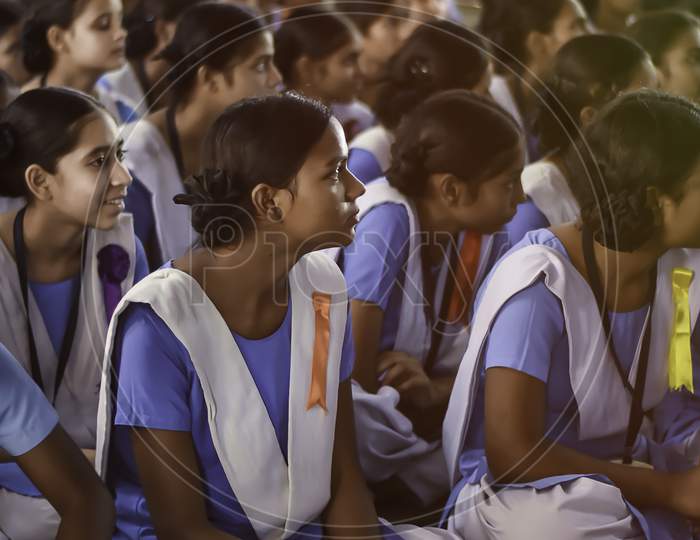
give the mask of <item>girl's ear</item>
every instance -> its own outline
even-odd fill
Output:
[[[154,27],[154,31],[157,42],[155,50],[156,54],[171,42],[174,36],[177,23],[164,21],[160,19],[156,19]]]
[[[56,25],[54,25],[48,28],[47,35],[47,42],[49,46],[54,53],[61,53],[67,51],[67,44],[65,40],[66,31],[62,28]]]
[[[40,166],[32,163],[25,171],[25,181],[29,191],[36,200],[47,201],[52,200],[51,188],[53,176]]]
[[[597,109],[591,106],[586,106],[581,109],[579,114],[579,118],[582,129],[587,126],[591,123],[597,112]]]
[[[676,203],[672,198],[665,194],[660,193],[656,187],[651,186],[646,188],[646,205],[651,211],[654,217],[654,223],[656,227],[661,227],[666,222],[668,222],[667,215],[670,211],[672,213],[675,209]]]
[[[252,192],[251,196],[257,219],[273,223],[282,223],[289,213],[293,204],[293,198],[291,192],[285,188],[276,188],[263,183],[256,185]]]
[[[434,189],[448,207],[458,206],[465,201],[469,203],[473,202],[474,197],[466,182],[462,181],[454,175],[450,173],[431,174],[429,182],[433,185]]]

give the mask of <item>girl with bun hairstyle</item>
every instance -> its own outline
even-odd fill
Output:
[[[415,108],[399,126],[392,149],[392,162],[386,177],[372,182],[359,200],[360,220],[354,242],[342,252],[339,260],[347,281],[353,320],[356,361],[353,387],[360,461],[367,479],[376,491],[379,510],[391,520],[429,511],[444,501],[450,487],[439,442],[440,428],[458,363],[465,350],[472,295],[487,272],[507,246],[507,236],[499,230],[512,218],[522,197],[519,180],[524,162],[524,141],[515,120],[489,99],[461,89],[436,94]]]
[[[226,107],[247,97],[274,93],[281,78],[272,61],[274,52],[272,36],[255,17],[243,8],[219,2],[203,2],[190,7],[180,16],[172,42],[159,54],[171,67],[168,72],[171,90],[168,106],[145,117],[129,127],[125,138],[126,162],[134,177],[149,191],[144,197],[143,190],[135,191],[127,206],[135,214],[137,231],[147,249],[153,267],[157,268],[160,262],[182,255],[194,242],[189,208],[173,204],[173,197],[182,192],[184,179],[199,169],[201,144],[207,130]]]
[[[535,127],[539,143],[539,152],[544,158],[525,167],[522,177],[523,190],[529,199],[519,207],[516,217],[507,226],[511,241],[514,245],[529,231],[576,220],[579,216],[579,206],[569,186],[568,176],[563,159],[567,149],[579,136],[581,129],[590,122],[597,111],[620,94],[644,88],[657,88],[656,70],[648,54],[635,42],[620,35],[593,34],[575,38],[561,48],[555,57],[552,71],[547,80],[544,100],[540,107]]]
[[[343,126],[348,140],[361,130],[372,125],[373,116],[370,110],[356,99],[362,87],[362,76],[358,62],[362,48],[362,36],[350,19],[334,10],[316,6],[305,6],[293,10],[275,34],[275,64],[280,71],[286,88],[320,101],[330,107]]]
[[[538,104],[538,95],[541,79],[548,73],[553,59],[559,48],[573,38],[589,32],[591,28],[586,12],[578,0],[484,0],[479,32],[490,41],[494,55],[496,75],[492,79],[490,90],[493,99],[514,117],[526,134],[528,142],[528,160],[534,161],[538,160],[537,140],[532,131]]]
[[[384,175],[390,166],[391,147],[394,137],[393,133],[403,117],[424,100],[440,91],[454,89],[465,89],[486,95],[490,83],[491,67],[483,42],[475,33],[460,25],[447,21],[435,21],[422,25],[409,37],[396,54],[391,57],[385,66],[377,85],[377,97],[374,108],[379,124],[359,134],[351,143],[349,167],[355,176],[366,184]]]
[[[123,155],[115,121],[95,99],[73,90],[53,88],[30,90],[11,103],[0,116],[0,193],[5,196],[20,197],[26,202],[22,209],[0,214],[0,340],[27,371],[56,410],[62,427],[90,460],[94,459],[98,395],[107,324],[121,296],[148,271],[144,252],[134,234],[131,216],[124,213],[124,199],[131,179],[122,162]],[[0,465],[0,531],[9,523],[17,527],[16,515],[22,515],[21,527],[8,536],[14,539],[41,540],[55,537],[59,522],[55,509],[14,463]],[[4,499],[12,499],[12,504],[2,504]]]
[[[123,20],[124,27],[127,32],[125,47],[126,63],[119,69],[104,75],[96,84],[100,99],[111,112],[123,123],[134,121],[165,105],[165,95],[168,81],[165,76],[170,65],[158,55],[172,40],[178,18],[189,7],[202,0],[138,0],[126,13]]]
[[[700,416],[698,375],[700,371],[700,331],[698,327],[700,252],[700,108],[688,101],[652,91],[639,91],[620,96],[600,110],[579,141],[565,153],[570,185],[581,208],[581,221],[529,232],[494,268],[479,293],[468,347],[456,379],[443,430],[443,443],[453,486],[447,519],[449,530],[469,539],[490,538],[494,530],[500,539],[566,538],[571,539],[645,538],[650,540],[693,539],[692,523],[700,518]]]
[[[25,67],[35,77],[24,86],[24,90],[49,86],[60,86],[69,87],[90,94],[95,93],[95,84],[104,73],[121,67],[124,63],[125,32],[122,28],[122,0],[36,0],[31,7],[23,28],[22,43]]]
[[[123,299],[112,321],[101,396],[98,468],[116,493],[117,538],[148,539],[178,537],[210,539],[306,538],[342,536],[374,537],[379,533],[376,513],[357,462],[350,379],[354,357],[345,283],[338,266],[318,249],[346,244],[352,236],[362,185],[346,170],[347,148],[341,127],[325,106],[297,95],[282,95],[245,100],[227,109],[215,122],[204,141],[202,169],[187,180],[176,202],[191,208],[192,226],[200,236],[200,244],[147,277]]]

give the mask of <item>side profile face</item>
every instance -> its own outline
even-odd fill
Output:
[[[342,127],[336,119],[332,118],[319,142],[313,147],[290,188],[290,200],[284,216],[284,232],[290,236],[292,240],[304,245],[304,252],[331,246],[348,245],[353,239],[358,209],[355,201],[364,191],[364,187],[347,169],[348,150]]]
[[[80,14],[75,19],[69,28],[59,30],[57,55],[68,55],[72,63],[83,69],[104,72],[117,69],[125,63],[125,43],[126,33],[122,27],[122,0],[88,0]]]
[[[210,97],[216,100],[222,110],[230,105],[247,98],[271,95],[275,93],[282,79],[280,74],[273,62],[274,44],[271,32],[264,31],[259,35],[249,55],[243,59],[237,59],[231,62],[230,66],[221,70],[217,79],[220,83],[217,87],[217,92]]]
[[[540,34],[541,38],[535,48],[531,47],[530,54],[533,66],[539,70],[547,68],[560,48],[574,38],[591,32],[592,28],[585,10],[578,0],[567,0],[564,4],[555,20],[553,21],[550,32],[546,34]]]
[[[700,159],[694,169],[683,185],[681,192],[678,197],[672,197],[668,195],[660,195],[659,200],[659,205],[663,230],[664,245],[670,248],[700,248],[700,213],[698,209],[700,205]]]
[[[680,35],[664,54],[659,69],[659,76],[661,88],[668,93],[684,97],[700,104],[700,27],[697,27]]]
[[[123,153],[118,136],[118,128],[113,119],[103,112],[96,112],[83,119],[76,145],[72,150],[58,160],[55,173],[51,174],[45,172],[45,186],[39,194],[35,193],[42,203],[50,205],[57,214],[63,216],[66,221],[105,230],[111,229],[116,223],[119,215],[124,211],[124,199],[132,179],[122,161]],[[31,166],[28,170],[37,166]]]
[[[329,104],[333,102],[346,103],[355,99],[362,87],[362,75],[359,65],[359,59],[362,48],[362,39],[356,32],[350,42],[326,58],[315,62],[315,80],[312,84],[316,87],[316,93],[324,102]]]

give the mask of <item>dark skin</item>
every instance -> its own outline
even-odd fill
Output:
[[[594,473],[606,475],[621,491],[624,497],[636,506],[669,509],[696,521],[700,516],[700,469],[696,468],[686,473],[674,474],[603,461],[545,439],[546,385],[537,379],[518,371],[506,368],[492,368],[487,370],[485,395],[486,451],[490,469],[498,482],[523,482],[559,475],[577,473],[583,474]],[[609,295],[607,307],[611,311],[625,312],[643,308],[651,299],[650,273],[667,247],[658,236],[633,253],[613,252],[596,243],[595,248],[596,259],[603,284],[607,289],[617,293]],[[580,228],[573,223],[551,228],[564,245],[574,266],[583,277],[588,280],[582,253]]]
[[[115,514],[113,501],[108,491],[97,475],[89,462],[60,426],[57,426],[39,445],[23,455],[12,458],[0,450],[0,462],[14,460],[59,514],[62,520],[55,540],[89,540],[110,539],[114,530]]]
[[[251,198],[256,214],[257,230],[249,232],[238,244],[195,250],[174,262],[174,267],[187,273],[198,281],[229,327],[236,333],[252,339],[268,336],[281,325],[289,306],[278,299],[287,297],[289,272],[300,256],[325,244],[345,244],[351,236],[357,210],[354,201],[363,191],[362,185],[346,170],[347,150],[340,125],[333,119],[326,133],[312,151],[291,185],[283,189],[261,184],[252,189]],[[153,521],[159,538],[168,540],[229,539],[234,537],[215,528],[208,520],[200,477],[200,471],[191,433],[135,428],[131,431],[132,446]],[[331,475],[331,498],[321,517],[327,536],[378,537],[377,516],[357,460],[350,381],[340,384]],[[306,240],[314,236],[309,228],[316,230],[320,245],[310,245]],[[285,234],[285,241],[275,240],[283,235],[264,235],[271,232]],[[320,237],[318,231],[326,231],[326,236]]]

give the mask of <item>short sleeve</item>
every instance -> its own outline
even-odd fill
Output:
[[[529,232],[535,230],[549,227],[550,223],[543,213],[540,211],[532,200],[529,197],[526,201],[518,205],[515,217],[505,226],[511,245],[515,245]]]
[[[354,367],[354,358],[355,354],[352,327],[351,312],[348,306],[348,312],[345,330],[340,367],[340,376],[339,380],[341,383],[350,378]]]
[[[143,245],[141,241],[138,237],[135,237],[135,247],[136,255],[135,267],[134,284],[138,282],[149,274],[149,270],[148,262]]]
[[[46,399],[42,392],[29,375],[7,349],[0,344],[0,447],[12,456],[20,456],[28,452],[40,444],[53,430],[58,422],[58,415]]]
[[[400,280],[404,264],[408,256],[410,228],[407,211],[402,205],[390,203],[377,206],[365,214],[357,226],[354,242],[343,251],[343,269],[347,284],[349,298],[374,303],[385,311],[393,288]]]
[[[548,379],[554,349],[564,334],[564,318],[560,301],[546,286],[541,280],[512,296],[501,308],[494,321],[485,350],[484,362],[486,369],[497,367],[506,367],[525,373],[546,383]]]
[[[131,304],[120,317],[115,343],[113,360],[118,369],[118,388],[115,424],[129,426],[178,431],[191,431],[191,413],[189,398],[193,377],[191,360],[185,348],[172,332],[147,304]]]
[[[366,184],[380,177],[384,174],[375,156],[370,152],[361,148],[351,148],[349,152],[348,163],[347,167],[352,174],[361,181]]]

